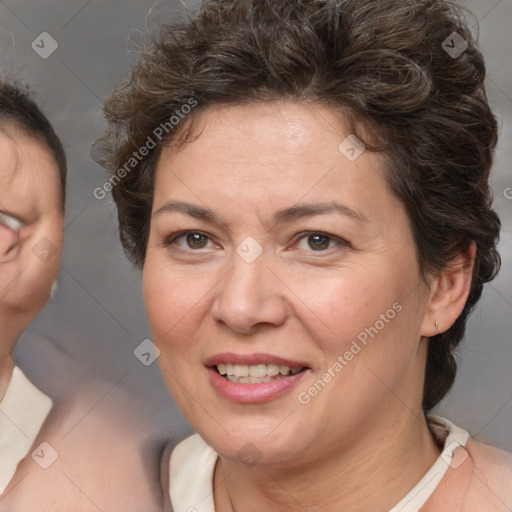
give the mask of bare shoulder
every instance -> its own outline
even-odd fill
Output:
[[[507,511],[512,509],[512,454],[492,446],[471,439],[466,445],[466,449],[470,456],[473,462],[473,476],[471,484],[471,491],[470,495],[483,497],[496,503],[496,510],[500,510],[500,507]]]
[[[485,444],[470,438],[466,447],[474,462],[475,468],[480,470],[484,473],[488,473],[495,476],[504,475],[510,477],[512,474],[512,453],[507,452],[496,447]],[[507,480],[511,482],[512,480]]]
[[[163,495],[160,483],[160,462],[162,450],[168,440],[155,437],[150,428],[144,430],[146,413],[143,404],[138,403],[128,391],[120,387],[112,388],[111,383],[97,382],[89,388],[55,406],[32,448],[32,452],[22,461],[0,504],[0,511],[25,512],[53,511],[84,512],[103,510],[125,512],[159,512],[164,510]]]

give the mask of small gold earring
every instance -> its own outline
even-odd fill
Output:
[[[435,322],[435,328],[438,333],[439,333],[439,325],[437,319]]]

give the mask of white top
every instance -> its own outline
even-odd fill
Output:
[[[0,404],[0,498],[14,475],[19,462],[26,456],[35,440],[52,406],[52,400],[32,384],[18,367],[15,367],[6,393]]]
[[[179,443],[173,451],[170,460],[170,472],[169,476],[170,486],[169,492],[174,512],[215,512],[213,496],[213,474],[218,455],[211,447],[207,445],[199,435],[195,434]],[[388,512],[418,512],[432,494],[445,474],[451,462],[455,448],[465,445],[469,438],[469,434],[445,419],[435,416],[428,416],[428,422],[436,437],[444,444],[444,448],[440,456],[424,476],[402,500]]]

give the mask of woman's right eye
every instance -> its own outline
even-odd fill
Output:
[[[181,249],[188,250],[186,249],[198,250],[202,249],[207,248],[207,245],[210,240],[209,236],[204,233],[197,231],[183,231],[173,234],[166,239],[165,246],[168,247],[172,245],[177,245]]]

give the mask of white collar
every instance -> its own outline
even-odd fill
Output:
[[[455,449],[460,446],[465,446],[469,438],[469,434],[449,421],[438,416],[430,415],[427,420],[434,435],[443,445],[443,450],[441,454],[432,466],[418,483],[399,503],[392,508],[389,512],[418,512],[434,492],[447,471],[451,463]]]
[[[215,512],[213,496],[213,474],[218,454],[196,434],[180,442],[173,451],[170,460],[169,491],[174,512]],[[425,475],[403,499],[388,512],[417,512],[426,502],[433,493],[445,474],[451,462],[454,450],[459,446],[465,446],[470,434],[444,419],[436,416],[428,416],[428,422],[435,436],[444,446],[443,452]]]
[[[0,497],[13,476],[20,461],[26,456],[35,440],[52,406],[52,400],[32,384],[18,367],[15,367],[6,393],[0,404]]]
[[[215,512],[213,496],[213,474],[218,455],[199,435],[195,434],[185,439],[176,446],[171,454],[169,480],[170,485],[169,489],[173,512]]]

